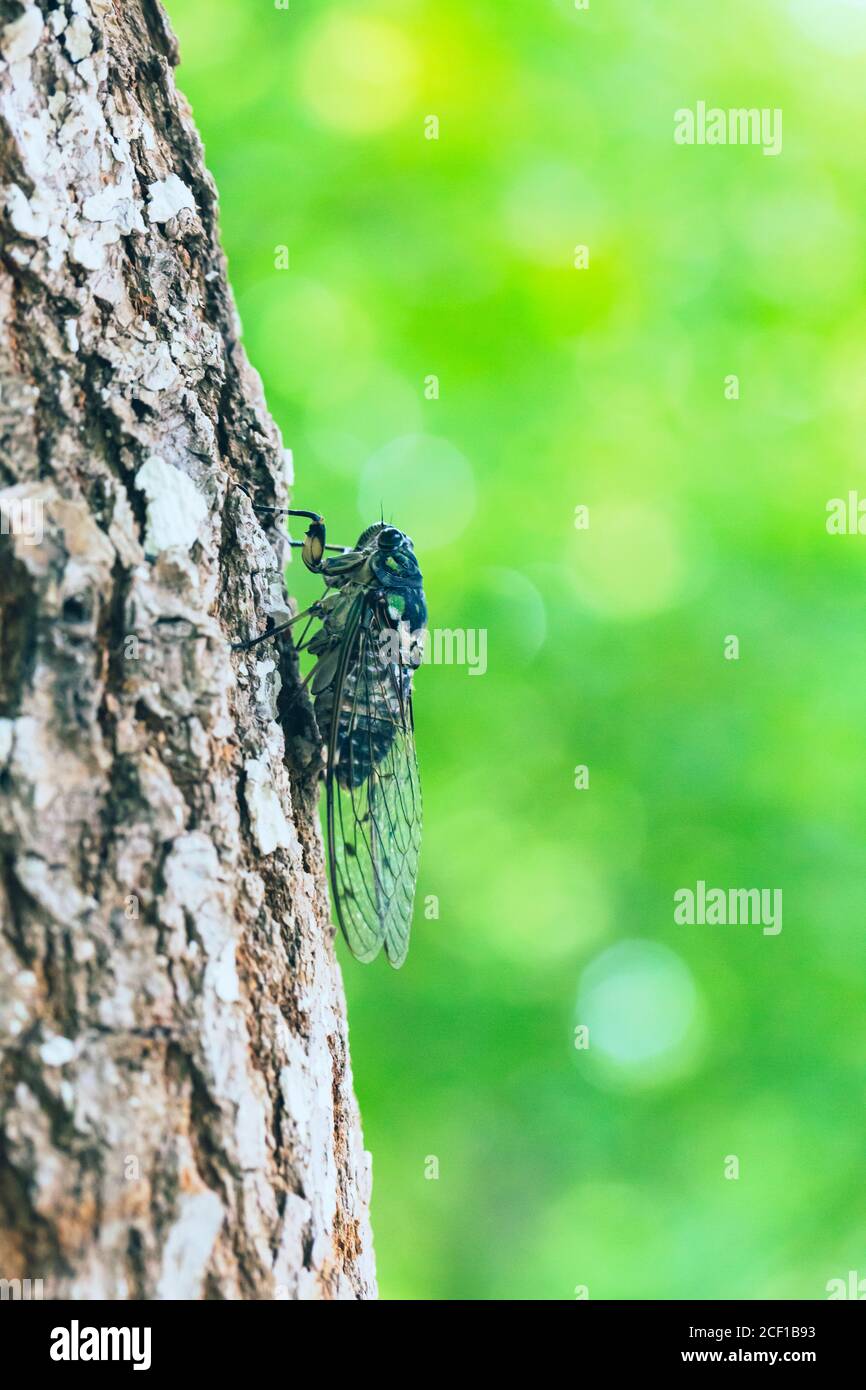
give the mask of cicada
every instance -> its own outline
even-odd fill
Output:
[[[390,965],[399,969],[407,956],[417,878],[422,822],[422,803],[415,739],[412,694],[413,674],[422,661],[427,612],[422,576],[410,537],[383,521],[367,527],[351,549],[327,545],[324,518],[313,512],[290,510],[280,514],[307,518],[310,524],[303,541],[290,542],[302,548],[304,564],[325,581],[325,595],[289,621],[233,648],[245,651],[307,619],[295,649],[312,653],[316,662],[308,677],[316,718],[326,746],[326,819],[330,886],[336,918],[353,955],[365,963],[373,960],[383,947]]]

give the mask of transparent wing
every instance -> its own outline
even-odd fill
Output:
[[[371,962],[383,946],[390,964],[396,968],[406,959],[414,904],[422,825],[421,793],[414,735],[411,688],[412,670],[375,608],[364,605],[344,643],[335,683],[334,713],[329,739],[327,781],[327,822],[332,893],[338,922],[355,957]]]

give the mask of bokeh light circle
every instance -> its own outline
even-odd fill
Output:
[[[339,9],[325,15],[313,29],[301,50],[298,86],[307,107],[322,125],[349,134],[363,136],[385,130],[403,118],[415,100],[417,65],[415,50],[409,38],[394,24],[373,16],[347,13]]]
[[[538,588],[526,575],[515,569],[496,566],[481,570],[473,591],[478,607],[479,618],[489,629],[489,643],[502,660],[506,660],[511,668],[522,666],[532,661],[546,640],[548,623],[545,600]]]
[[[590,527],[577,533],[575,564],[578,592],[588,605],[609,616],[623,618],[638,618],[664,610],[681,598],[687,569],[678,533],[669,514],[651,502],[636,501],[618,505],[601,504],[590,509]]]
[[[472,519],[476,504],[476,485],[472,466],[459,449],[444,438],[420,434],[410,434],[396,438],[375,453],[364,466],[359,489],[359,505],[362,515],[370,521],[378,518],[382,507],[386,519],[392,521],[411,536],[419,553],[443,546],[460,536]]]
[[[866,0],[783,0],[784,5],[796,23],[808,36],[828,49],[848,54],[866,49]]]
[[[692,974],[680,956],[659,942],[628,938],[603,951],[583,970],[578,993],[577,1022],[589,1028],[590,1047],[584,1055],[592,1061],[593,1078],[603,1084],[643,1087],[667,1080],[686,1068],[693,1057],[703,1009]]]

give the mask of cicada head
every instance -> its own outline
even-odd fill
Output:
[[[426,626],[427,611],[423,588],[423,579],[411,539],[395,527],[385,524],[378,524],[364,532],[358,543],[358,549],[368,548],[370,552],[370,569],[386,595],[389,605],[403,622],[407,623],[412,631],[419,631]]]

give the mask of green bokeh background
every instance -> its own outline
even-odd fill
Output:
[[[344,958],[355,1079],[374,1165],[373,1217],[382,1296],[410,1298],[594,1298],[825,1298],[827,1280],[866,1270],[864,1182],[864,756],[866,537],[827,534],[826,502],[865,485],[864,0],[730,0],[725,5],[554,0],[290,0],[168,0],[181,43],[180,85],[191,100],[221,196],[223,234],[249,352],[296,463],[296,504],[324,511],[334,540],[350,542],[379,506],[416,539],[434,626],[488,630],[488,672],[426,665],[416,684],[427,824],[412,949],[402,973]],[[673,112],[697,103],[783,108],[784,152],[674,145]],[[673,892],[696,883],[784,890],[783,931],[674,924]],[[318,586],[298,567],[294,592],[311,600]],[[574,1047],[578,1023],[590,1025],[590,1050]],[[590,247],[589,269],[574,268],[575,245]],[[589,530],[574,529],[576,506],[589,506]],[[739,637],[740,660],[724,659],[727,636]],[[279,245],[290,248],[290,270],[274,269]],[[440,118],[439,140],[425,139],[427,116]],[[740,399],[725,398],[728,375],[739,375]],[[427,896],[439,898],[439,920],[424,919]],[[579,764],[589,766],[589,789],[574,788]],[[425,378],[437,375],[440,399],[426,399]]]

